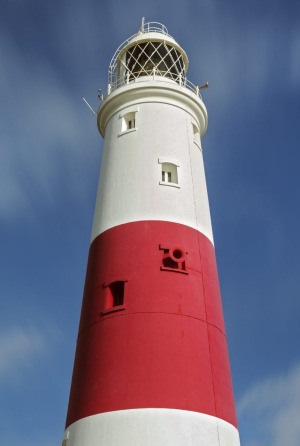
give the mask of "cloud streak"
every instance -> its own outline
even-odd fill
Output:
[[[243,396],[238,403],[237,408],[240,421],[240,424],[248,424],[250,433],[248,442],[245,446],[261,446],[265,445],[280,446],[284,445],[295,446],[299,446],[300,430],[299,416],[300,412],[300,364],[296,364],[288,373],[273,377],[268,378],[256,384],[247,392]]]
[[[41,333],[36,328],[28,328],[14,327],[0,333],[0,384],[10,377],[22,374],[23,370],[29,368],[35,360],[42,355],[45,347],[45,340]]]
[[[33,195],[40,194],[42,199],[48,206],[55,203],[61,184],[70,189],[74,195],[84,195],[86,188],[86,183],[82,181],[79,188],[78,176],[85,174],[93,158],[97,154],[93,149],[92,136],[88,136],[80,121],[80,111],[85,110],[80,97],[76,98],[64,84],[55,68],[48,62],[35,60],[35,57],[27,59],[13,42],[2,39],[3,44],[0,49],[0,54],[2,62],[0,70],[0,87],[3,92],[2,115],[7,118],[0,123],[1,135],[1,145],[2,149],[0,157],[0,216],[4,218],[13,217],[19,215],[25,211],[31,214],[34,207]],[[90,150],[86,150],[86,146],[90,146]],[[95,136],[97,131],[95,122]],[[32,67],[35,71],[33,77]]]

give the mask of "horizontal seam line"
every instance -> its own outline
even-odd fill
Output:
[[[195,319],[202,322],[207,324],[217,329],[226,339],[226,334],[217,326],[216,325],[197,317],[188,315],[175,313],[160,312],[156,312],[152,311],[154,312],[135,312],[123,314],[114,314],[114,316],[108,316],[103,319],[94,322],[79,332],[77,340],[80,337],[83,332],[95,325],[102,322],[107,319],[111,319],[113,317],[123,317],[131,315],[142,314],[164,314],[190,318]]]

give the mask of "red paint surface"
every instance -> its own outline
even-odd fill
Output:
[[[117,410],[139,408],[165,408],[189,410],[216,416],[236,426],[235,410],[228,357],[214,248],[210,241],[196,230],[180,224],[160,221],[143,221],[121,225],[106,231],[98,236],[93,242],[90,249],[83,303],[66,426],[84,417],[99,413]],[[124,309],[103,314],[105,306],[105,283],[126,279]],[[171,247],[176,246],[185,252],[185,267],[188,274],[161,270],[164,252],[158,248],[162,245]]]

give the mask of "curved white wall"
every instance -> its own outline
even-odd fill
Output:
[[[92,235],[92,240],[103,231],[117,225],[134,221],[149,220],[165,220],[183,224],[199,230],[213,242],[213,239],[200,138],[194,143],[193,123],[203,135],[204,119],[199,116],[191,105],[195,96],[195,101],[202,104],[205,116],[206,111],[202,101],[193,94],[182,94],[182,87],[170,83],[171,94],[166,96],[166,88],[161,86],[151,91],[144,89],[141,83],[130,89],[127,85],[128,102],[124,101],[124,91],[121,95],[122,103],[127,104],[121,108],[117,90],[111,103],[103,104],[100,110],[100,128],[105,128],[105,139]],[[162,162],[170,162],[178,165],[178,188],[160,184],[161,180]],[[122,133],[122,120],[125,114],[135,112],[137,129]],[[200,108],[197,102],[194,109]],[[142,97],[140,90],[144,92]]]
[[[235,427],[221,419],[200,413],[171,409],[155,409],[136,409],[110,412],[99,414],[82,419],[74,423],[66,430],[64,446],[80,446],[84,445],[95,446],[197,446],[240,446],[239,435]]]

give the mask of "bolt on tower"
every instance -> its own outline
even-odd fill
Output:
[[[98,111],[97,122],[104,144],[75,360],[63,446],[239,446],[239,441],[211,224],[202,153],[201,140],[207,128],[207,112],[198,90],[186,78],[188,59],[186,53],[160,23],[143,23],[139,32],[127,40],[118,48],[110,64],[108,90]]]

